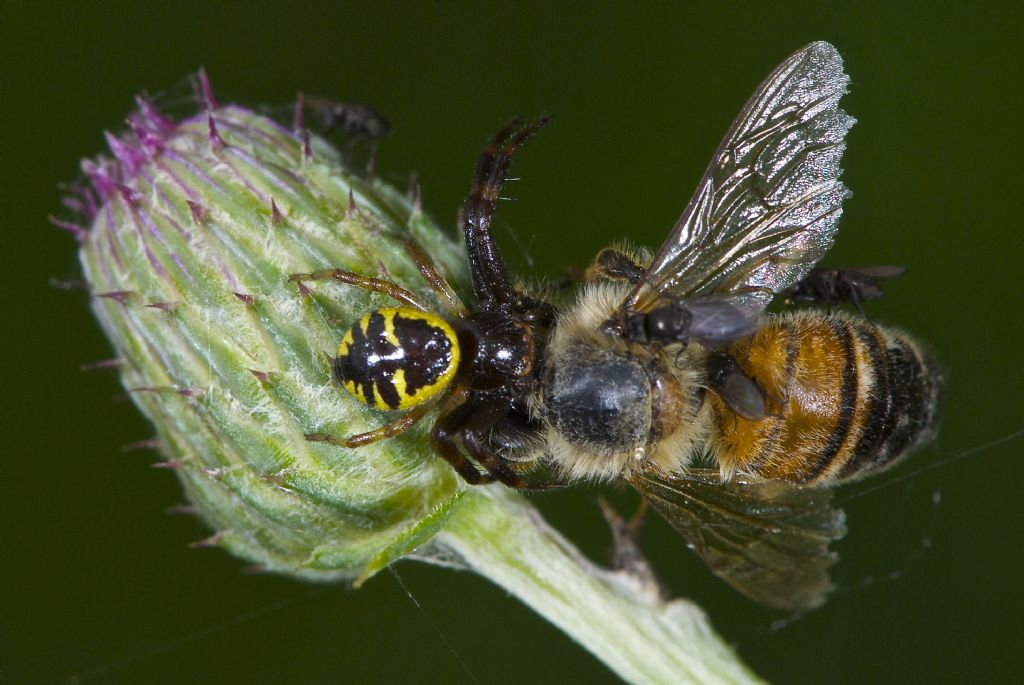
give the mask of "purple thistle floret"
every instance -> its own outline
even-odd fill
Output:
[[[130,398],[154,423],[160,465],[177,474],[195,511],[216,531],[210,542],[265,568],[314,578],[355,577],[370,574],[436,532],[436,527],[413,534],[423,520],[451,507],[458,495],[458,481],[416,434],[357,452],[307,441],[304,434],[327,431],[343,435],[375,427],[381,416],[343,398],[332,383],[329,361],[344,325],[374,301],[363,291],[321,283],[302,289],[288,282],[289,274],[331,267],[374,273],[379,265],[428,300],[431,296],[402,247],[410,233],[438,258],[456,280],[464,275],[457,245],[440,232],[399,191],[349,167],[335,148],[305,128],[299,96],[291,129],[241,106],[218,104],[204,70],[195,79],[196,112],[175,122],[151,99],[139,96],[123,133],[104,133],[109,154],[82,161],[83,181],[67,188],[63,203],[76,217],[51,217],[51,222],[80,241],[82,263],[94,310],[115,349],[114,365]]]

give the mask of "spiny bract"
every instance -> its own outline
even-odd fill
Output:
[[[430,301],[431,295],[401,245],[410,233],[457,282],[466,278],[459,248],[423,216],[417,202],[375,177],[354,171],[328,142],[303,128],[300,101],[293,130],[242,106],[216,104],[204,74],[199,75],[200,113],[175,122],[142,97],[124,135],[106,135],[112,157],[83,161],[84,182],[72,190],[64,203],[78,215],[78,221],[54,220],[81,240],[80,255],[94,310],[118,357],[121,379],[136,404],[155,425],[160,452],[182,481],[188,498],[215,532],[210,541],[263,568],[317,578],[355,577],[370,574],[430,538],[459,499],[459,480],[444,462],[432,458],[421,431],[357,451],[308,442],[303,434],[319,431],[345,435],[373,428],[380,417],[340,394],[330,376],[330,358],[344,325],[385,299],[337,284],[300,291],[286,280],[290,274],[333,266],[393,278]]]

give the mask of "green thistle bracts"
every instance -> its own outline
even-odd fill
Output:
[[[414,550],[417,558],[458,564],[492,580],[546,617],[631,683],[745,683],[757,681],[711,629],[703,612],[687,601],[664,601],[623,572],[596,567],[547,524],[523,497],[500,485],[466,487],[448,464],[434,455],[427,434],[429,419],[398,437],[351,450],[305,440],[305,433],[354,434],[379,426],[388,418],[345,395],[332,379],[330,363],[343,330],[364,312],[391,302],[358,288],[320,281],[302,289],[288,282],[288,275],[332,267],[388,277],[429,302],[436,301],[403,248],[408,236],[417,241],[456,285],[467,281],[463,249],[422,216],[417,202],[376,179],[353,171],[326,141],[237,106],[218,107],[200,73],[204,113],[175,124],[144,99],[129,120],[130,134],[106,137],[114,158],[84,162],[86,182],[64,200],[84,221],[52,220],[80,239],[82,264],[96,314],[114,347],[123,385],[156,429],[162,465],[176,471],[192,504],[215,532],[207,541],[268,570],[314,579],[364,579]]]
[[[132,132],[118,138],[107,135],[113,157],[83,164],[91,185],[72,200],[92,226],[75,230],[81,241],[81,258],[96,314],[120,358],[121,379],[134,401],[154,424],[165,463],[175,469],[202,518],[217,532],[209,541],[267,569],[322,579],[367,575],[429,539],[457,502],[460,483],[449,466],[432,455],[424,433],[429,421],[400,437],[353,451],[305,441],[304,433],[325,432],[343,436],[374,428],[388,419],[341,394],[330,374],[330,361],[342,330],[362,312],[385,303],[385,298],[339,284],[315,283],[305,295],[286,279],[290,274],[335,266],[372,275],[383,272],[430,302],[432,297],[401,245],[411,233],[457,283],[465,277],[460,247],[429,222],[410,199],[381,181],[352,171],[331,144],[237,106],[217,107],[207,89],[209,111],[175,124],[145,101],[131,118]]]

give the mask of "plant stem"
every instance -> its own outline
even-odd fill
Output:
[[[762,683],[712,629],[704,612],[694,603],[680,599],[664,601],[625,572],[608,571],[593,564],[542,519],[538,512],[519,495],[499,487],[485,487],[467,493],[445,530],[435,540],[457,556],[466,566],[510,592],[585,647],[627,682],[669,684]]]

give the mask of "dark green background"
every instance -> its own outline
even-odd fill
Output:
[[[358,591],[244,574],[242,564],[219,551],[187,548],[207,533],[191,519],[163,513],[181,497],[173,475],[150,469],[150,453],[120,453],[118,446],[150,436],[132,405],[110,400],[119,391],[113,375],[78,368],[110,354],[79,293],[55,291],[46,279],[76,277],[75,245],[45,221],[58,207],[57,182],[75,177],[79,157],[101,149],[103,128],[118,128],[136,91],[164,89],[205,63],[221,100],[282,104],[298,90],[372,102],[390,116],[396,131],[379,152],[382,174],[401,183],[412,169],[420,173],[427,210],[452,226],[478,149],[509,114],[551,111],[557,119],[518,162],[514,202],[501,205],[497,232],[518,271],[552,277],[622,236],[654,247],[673,224],[726,125],[759,80],[791,51],[817,38],[836,43],[854,80],[845,107],[860,120],[850,138],[844,177],[853,189],[830,264],[902,263],[910,269],[869,312],[880,320],[900,324],[930,343],[950,370],[944,420],[939,442],[889,475],[844,492],[851,529],[835,571],[843,591],[824,608],[777,632],[769,627],[779,616],[751,605],[708,575],[660,520],[649,525],[646,545],[668,584],[704,605],[715,625],[758,672],[777,682],[983,682],[1015,680],[1022,673],[1022,438],[957,457],[1022,428],[1021,310],[1022,18],[997,6],[877,2],[849,7],[831,2],[728,6],[566,4],[553,11],[539,5],[303,5],[179,3],[145,7],[108,2],[0,7],[3,303],[3,542],[1,680],[12,683],[84,683],[615,682],[600,663],[518,603],[477,577],[405,562],[398,569],[422,612],[386,572]],[[596,559],[608,553],[608,537],[589,490],[536,498],[554,522]]]

